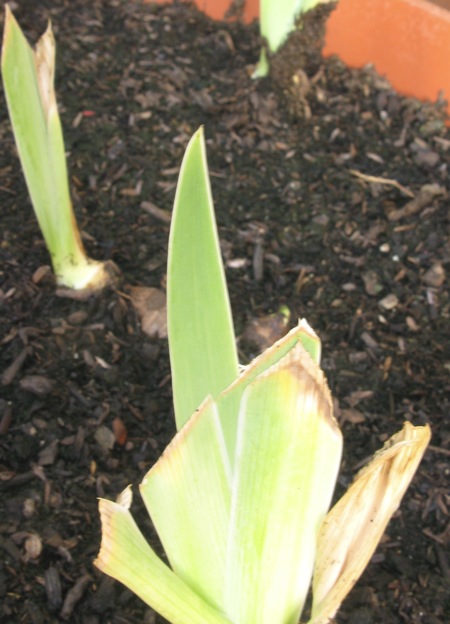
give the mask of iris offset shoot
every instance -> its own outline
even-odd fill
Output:
[[[269,73],[270,66],[269,61],[269,56],[277,52],[286,41],[289,35],[296,27],[297,23],[302,15],[320,4],[332,2],[337,2],[337,0],[260,0],[260,33],[265,43],[261,49],[259,62],[253,74],[253,78],[257,78],[266,77]]]
[[[55,41],[50,23],[33,51],[24,36],[8,5],[6,10],[1,64],[6,100],[20,160],[33,207],[43,236],[50,254],[53,268],[58,285],[72,289],[97,291],[111,283],[118,272],[113,262],[100,262],[88,258],[84,249],[73,211],[70,194],[63,137],[54,88],[55,58]]]

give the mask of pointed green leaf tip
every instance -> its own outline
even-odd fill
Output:
[[[168,330],[175,414],[178,429],[182,426],[208,395],[215,397],[238,377],[238,361],[230,306],[222,261],[208,172],[203,128],[200,128],[191,139],[186,150],[180,172],[174,206],[169,242],[167,284]]]

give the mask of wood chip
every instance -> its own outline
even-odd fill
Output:
[[[102,449],[108,451],[112,450],[114,446],[116,439],[114,434],[109,428],[103,425],[98,428],[95,434],[94,438]]]
[[[113,421],[113,431],[115,440],[120,446],[124,446],[127,440],[127,430],[125,425],[121,418],[117,417]]]
[[[446,273],[441,263],[435,263],[424,275],[421,280],[428,286],[436,288],[440,288],[444,284],[446,277]]]
[[[382,283],[381,285],[380,280],[377,271],[369,270],[362,275],[362,280],[363,278],[366,293],[371,296],[375,296],[380,293],[383,289]]]
[[[23,390],[31,393],[39,397],[44,397],[52,393],[55,387],[56,383],[55,381],[49,378],[42,375],[29,375],[24,377],[20,381],[20,386]]]
[[[384,310],[391,310],[397,307],[399,302],[398,298],[395,294],[391,293],[385,297],[378,302],[379,307],[383,309]]]
[[[44,580],[48,603],[50,611],[55,611],[60,609],[62,604],[62,594],[61,581],[58,569],[54,566],[50,566],[45,572],[44,576]]]
[[[55,440],[40,451],[38,461],[39,466],[44,466],[53,464],[57,456],[59,441]]]
[[[43,265],[38,268],[33,274],[32,278],[32,282],[35,284],[39,284],[44,278],[52,274],[52,270],[50,266],[48,265]]]
[[[19,354],[8,368],[2,373],[1,381],[4,386],[10,385],[22,367],[28,355],[32,353],[31,347],[25,347]]]
[[[340,415],[339,419],[341,425],[347,422],[354,424],[359,424],[365,422],[365,417],[363,413],[356,409],[352,408],[340,408]]]
[[[41,538],[36,534],[32,534],[25,540],[24,545],[25,553],[23,558],[24,562],[32,561],[38,559],[42,551],[43,546]]]

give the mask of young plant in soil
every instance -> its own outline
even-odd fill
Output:
[[[177,435],[141,483],[140,492],[167,555],[170,567],[157,556],[141,533],[130,512],[132,497],[130,486],[113,502],[101,499],[102,541],[96,565],[104,572],[121,581],[169,621],[180,624],[297,624],[312,580],[313,598],[309,624],[327,624],[369,561],[393,512],[396,510],[430,440],[430,427],[414,427],[407,421],[363,469],[338,503],[329,511],[341,459],[342,435],[333,414],[332,398],[320,365],[321,341],[305,320],[247,366],[239,369],[232,320],[210,189],[202,128],[191,138],[181,167],[170,234],[168,268],[168,327]]]
[[[1,66],[7,104],[20,160],[35,213],[49,252],[57,282],[60,286],[82,291],[86,294],[100,290],[111,283],[117,275],[117,267],[111,262],[100,262],[88,258],[83,246],[71,203],[63,137],[54,88],[55,58],[55,43],[50,22],[33,52],[7,4],[6,11]]]
[[[260,59],[253,75],[254,78],[266,77],[269,72],[269,57],[280,49],[296,26],[301,27],[299,23],[300,18],[307,12],[322,4],[333,2],[337,2],[337,0],[260,0],[260,33],[264,43],[263,47],[261,48]]]

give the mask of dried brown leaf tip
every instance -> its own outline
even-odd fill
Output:
[[[55,63],[55,41],[50,21],[45,32],[36,44],[34,58],[38,80],[38,85],[43,109],[47,117],[51,112],[56,112],[57,108],[54,87]]]
[[[402,498],[421,460],[432,435],[429,427],[415,427],[406,421],[401,431],[391,437],[368,465],[361,470],[347,492],[332,509],[326,517],[319,533],[317,555],[313,585],[314,604],[312,618],[309,624],[325,624],[331,620],[341,603],[358,579],[372,556],[381,538],[390,519],[400,504]]]

